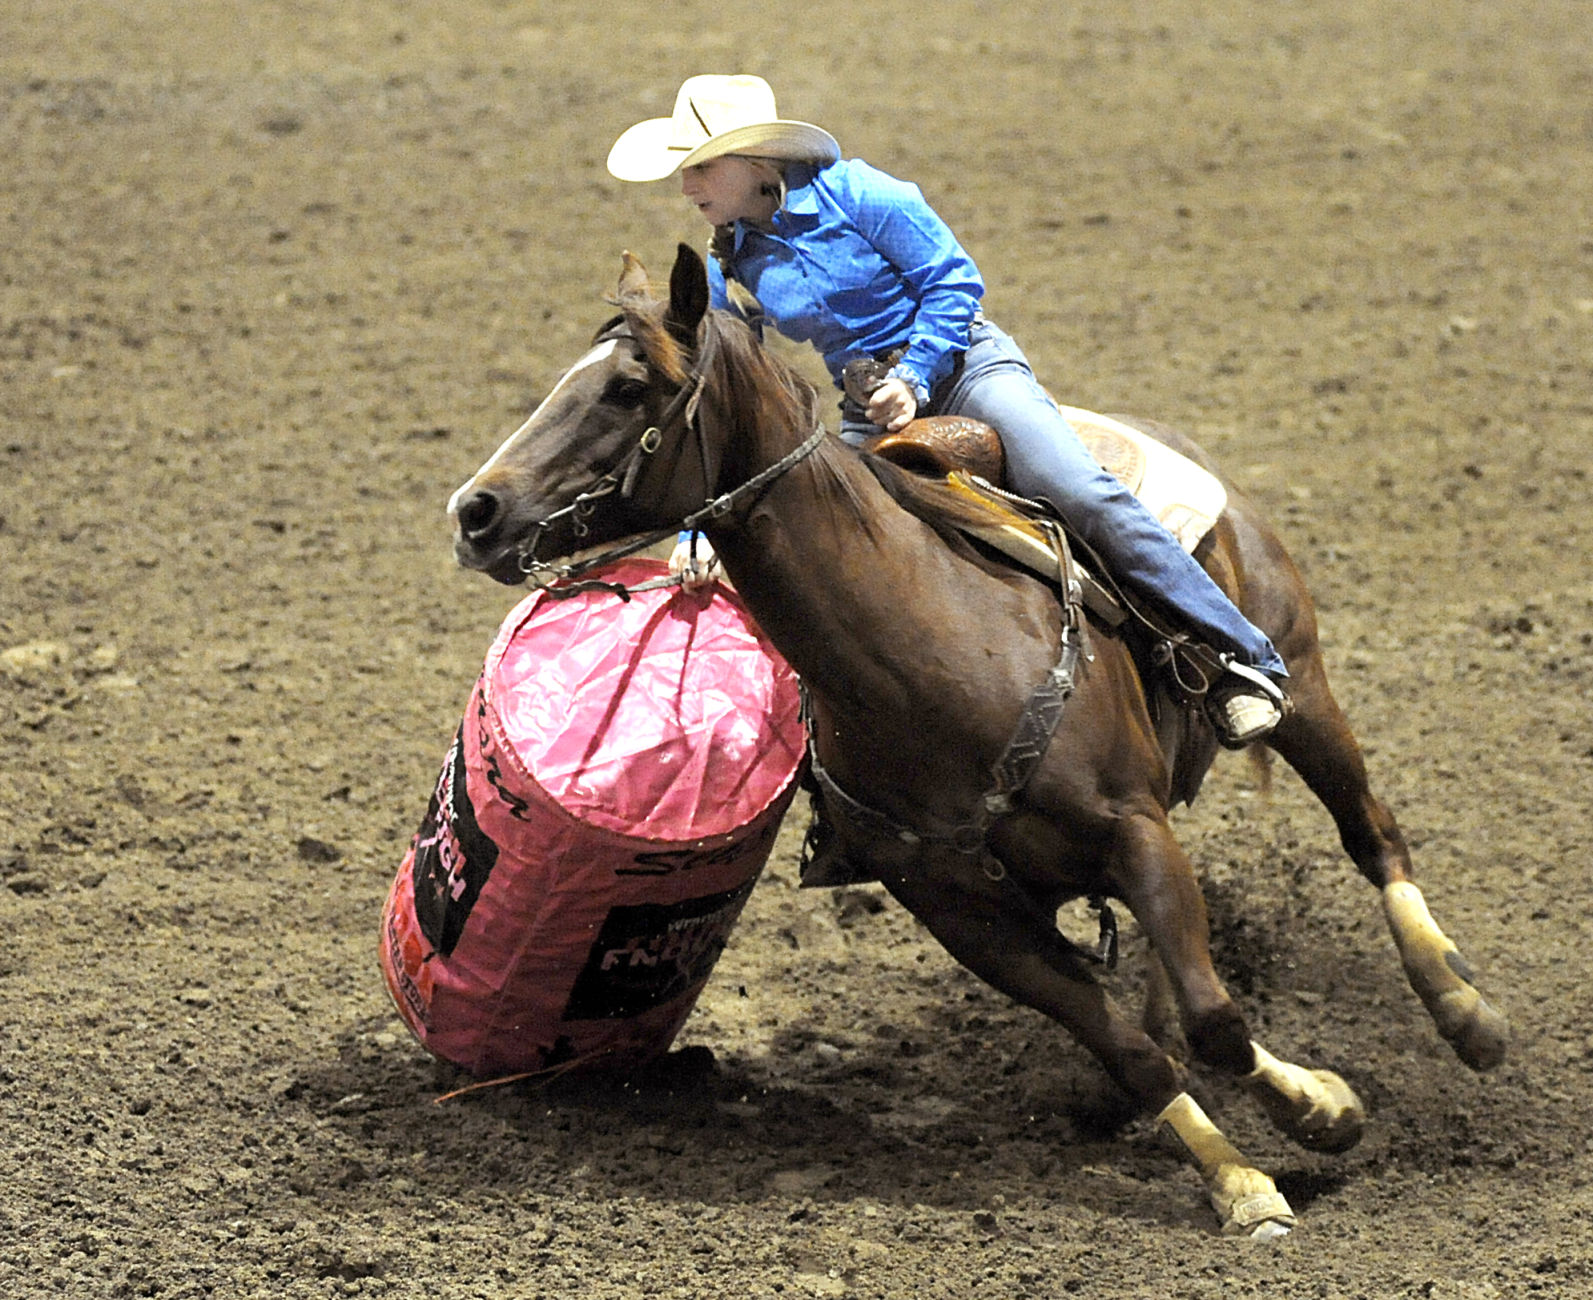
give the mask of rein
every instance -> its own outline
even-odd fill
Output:
[[[561,566],[536,559],[536,548],[548,529],[568,517],[577,539],[589,534],[586,520],[595,512],[598,502],[618,491],[622,499],[630,499],[643,467],[663,444],[665,431],[679,421],[703,443],[698,407],[709,366],[716,352],[717,333],[706,323],[694,368],[655,424],[648,427],[628,453],[613,468],[599,475],[568,504],[537,522],[519,548],[519,568],[526,577],[535,579],[550,598],[565,599],[591,590],[606,590],[628,601],[632,590],[647,590],[679,583],[676,577],[660,578],[628,589],[623,583],[581,578],[589,572],[647,548],[680,531],[696,531],[702,524],[726,517],[819,448],[827,433],[822,423],[796,448],[730,491],[707,500],[703,506],[674,524],[631,539],[586,559]],[[706,475],[706,447],[702,459]]]

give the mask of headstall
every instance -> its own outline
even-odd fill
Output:
[[[702,439],[698,408],[708,368],[716,351],[717,333],[706,321],[701,345],[691,372],[658,419],[615,466],[599,475],[566,506],[536,522],[519,547],[518,563],[522,574],[538,583],[551,598],[564,599],[589,590],[607,590],[627,600],[631,591],[673,584],[678,579],[662,578],[631,589],[620,583],[581,579],[587,573],[645,549],[678,532],[698,529],[704,523],[724,518],[817,449],[827,435],[822,423],[798,447],[727,493],[714,497],[676,524],[636,537],[591,557],[567,565],[553,564],[536,558],[536,548],[549,529],[568,518],[578,540],[589,533],[587,521],[603,499],[618,491],[622,499],[630,499],[643,467],[664,443],[664,433],[678,421]]]

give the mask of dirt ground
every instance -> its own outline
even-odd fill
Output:
[[[5,0],[0,17],[0,925],[0,1294],[21,1297],[1138,1297],[1593,1297],[1593,1030],[1586,1013],[1593,644],[1588,452],[1593,426],[1593,40],[1582,0],[1032,2],[764,6],[297,0]],[[436,1106],[447,1083],[391,1011],[376,964],[379,911],[497,625],[518,594],[453,568],[444,502],[582,348],[629,246],[658,270],[703,233],[670,186],[622,187],[601,166],[610,141],[698,70],[764,72],[790,115],[824,123],[850,152],[919,182],[982,264],[990,307],[1069,402],[1165,419],[1191,430],[1274,515],[1319,598],[1330,670],[1415,851],[1430,903],[1516,1029],[1512,1059],[1481,1078],[1459,1066],[1404,983],[1376,901],[1298,780],[1225,759],[1178,827],[1206,877],[1221,972],[1274,1051],[1342,1071],[1369,1104],[1366,1140],[1341,1158],[1292,1149],[1233,1091],[1212,1087],[1213,1112],[1293,1200],[1301,1227],[1274,1249],[1219,1238],[1195,1175],[1145,1122],[1115,1115],[1099,1069],[1055,1027],[976,984],[877,891],[797,891],[800,804],[680,1044],[713,1052],[646,1083],[580,1091],[503,1089]],[[1119,994],[1136,998],[1143,947],[1130,932]]]

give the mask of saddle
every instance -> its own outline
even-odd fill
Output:
[[[1076,431],[1095,460],[1125,486],[1177,539],[1192,554],[1226,508],[1227,491],[1216,476],[1183,454],[1117,418],[1061,403],[1051,400]],[[935,477],[947,477],[959,470],[1003,491],[1007,488],[1005,455],[998,432],[986,423],[963,416],[932,416],[915,420],[899,433],[878,435],[863,444],[863,449],[912,471]],[[850,403],[865,409],[870,392],[880,383],[897,353],[851,361],[843,370],[843,388]]]
[[[1193,553],[1227,505],[1227,491],[1214,474],[1184,455],[1109,415],[1058,405],[1094,459],[1142,502],[1189,552]],[[1006,486],[1005,456],[998,433],[987,424],[961,416],[935,416],[916,419],[899,433],[878,435],[866,441],[861,448],[909,470],[934,477],[970,476],[1003,491]]]

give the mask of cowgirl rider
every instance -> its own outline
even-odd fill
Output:
[[[973,261],[916,188],[855,159],[841,159],[837,140],[817,126],[778,118],[772,88],[755,75],[705,75],[689,78],[680,88],[672,116],[640,122],[617,139],[606,164],[623,181],[652,181],[680,173],[682,192],[715,230],[709,274],[713,305],[765,318],[784,336],[815,346],[839,387],[846,362],[905,349],[866,406],[844,409],[841,436],[853,444],[880,430],[898,431],[917,415],[961,415],[984,421],[1001,431],[1012,491],[1049,502],[1129,590],[1153,602],[1226,657],[1228,671],[1211,692],[1213,722],[1225,744],[1238,748],[1264,737],[1282,720],[1286,666],[1267,636],[1249,622],[1138,499],[1097,463],[1042,388],[1018,345],[978,311],[984,285]],[[698,538],[695,554],[683,543],[670,563],[691,586],[707,581],[713,561]]]

